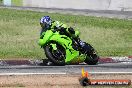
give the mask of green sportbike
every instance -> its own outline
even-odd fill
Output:
[[[69,65],[78,64],[84,62],[88,64],[89,65],[96,65],[98,62],[99,57],[96,53],[95,49],[89,44],[85,42],[83,42],[84,46],[80,46],[79,42],[82,41],[78,38],[74,39],[75,38],[72,38],[60,33],[60,31],[54,30],[48,30],[45,32],[43,32],[39,40],[39,45],[44,49],[46,56],[50,62],[51,61],[54,65]],[[79,35],[79,32],[77,31],[74,32],[76,33],[74,34]]]

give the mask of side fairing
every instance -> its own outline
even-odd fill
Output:
[[[52,41],[54,41],[61,45],[65,48],[66,52],[66,56],[65,63],[68,64],[72,63],[73,62],[77,60],[75,59],[77,59],[79,55],[79,51],[74,50],[72,47],[72,40],[68,37],[64,35],[61,35],[57,32],[53,33],[51,30],[47,30],[49,31],[46,31],[44,37],[43,38],[39,40],[39,45],[44,46],[48,43]],[[54,47],[56,46],[54,45],[53,45]]]
[[[69,63],[74,62],[73,59],[74,61],[76,57],[77,58],[79,55],[79,51],[74,50],[72,47],[72,40],[68,37],[64,35],[59,35],[55,33],[50,39],[50,40],[55,41],[57,42],[65,48],[66,52],[66,56],[65,63],[67,64],[71,64]]]

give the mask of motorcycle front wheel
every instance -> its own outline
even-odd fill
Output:
[[[61,47],[61,45],[56,43],[56,45],[57,49],[55,50],[53,50],[52,46],[49,44],[47,44],[44,48],[45,53],[47,58],[56,65],[60,66],[58,65],[62,66],[65,65],[65,49],[64,49],[62,45]]]

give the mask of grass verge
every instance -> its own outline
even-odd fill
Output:
[[[97,50],[99,55],[104,57],[105,56],[127,56],[132,55],[132,21],[130,20],[124,20],[113,18],[113,19],[97,17],[83,16],[71,15],[67,14],[65,15],[54,13],[35,12],[31,11],[24,11],[18,10],[4,9],[0,8],[0,57],[1,59],[8,58],[44,58],[45,56],[43,50],[38,46],[37,42],[39,38],[40,27],[39,24],[39,20],[42,16],[47,15],[51,16],[53,20],[58,20],[63,22],[71,26],[74,26],[75,30],[79,30],[81,33],[80,38],[81,36],[81,39],[91,44]]]

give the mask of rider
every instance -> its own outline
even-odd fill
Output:
[[[62,34],[63,34],[71,38],[77,42],[77,46],[81,47],[82,49],[83,50],[84,50],[84,52],[82,51],[84,54],[85,52],[85,51],[90,50],[91,50],[91,47],[87,46],[87,44],[86,43],[81,41],[79,37],[79,32],[77,31],[73,31],[75,30],[71,27],[67,27],[67,25],[62,23],[59,21],[52,21],[50,17],[51,16],[43,16],[40,20],[41,29],[40,36],[41,40],[44,36],[43,32],[44,33],[46,32],[44,31],[51,30],[54,32],[55,31],[59,31],[61,35]],[[44,59],[48,61],[42,61],[47,65],[52,65],[53,63],[47,59]],[[74,46],[73,45],[74,49],[77,49],[78,51],[78,47]]]
[[[66,34],[64,35],[70,36],[74,38],[74,37],[78,37],[77,36],[75,33],[74,29],[70,27],[68,28],[66,24],[64,24],[59,21],[52,21],[50,17],[51,16],[44,16],[40,19],[41,31],[40,35],[42,35],[42,33],[48,30],[55,30],[55,29],[59,31],[61,32],[59,33]]]
[[[71,27],[67,27],[67,25],[62,23],[59,21],[52,21],[50,17],[51,16],[43,16],[40,20],[41,30],[40,34],[40,38],[43,38],[43,32],[47,31],[48,30],[54,30],[52,31],[56,30],[60,31],[61,34],[64,34],[75,39],[75,40],[79,40],[79,44],[82,48],[84,45],[84,43],[80,40],[78,36],[77,31],[73,31],[75,30]]]

